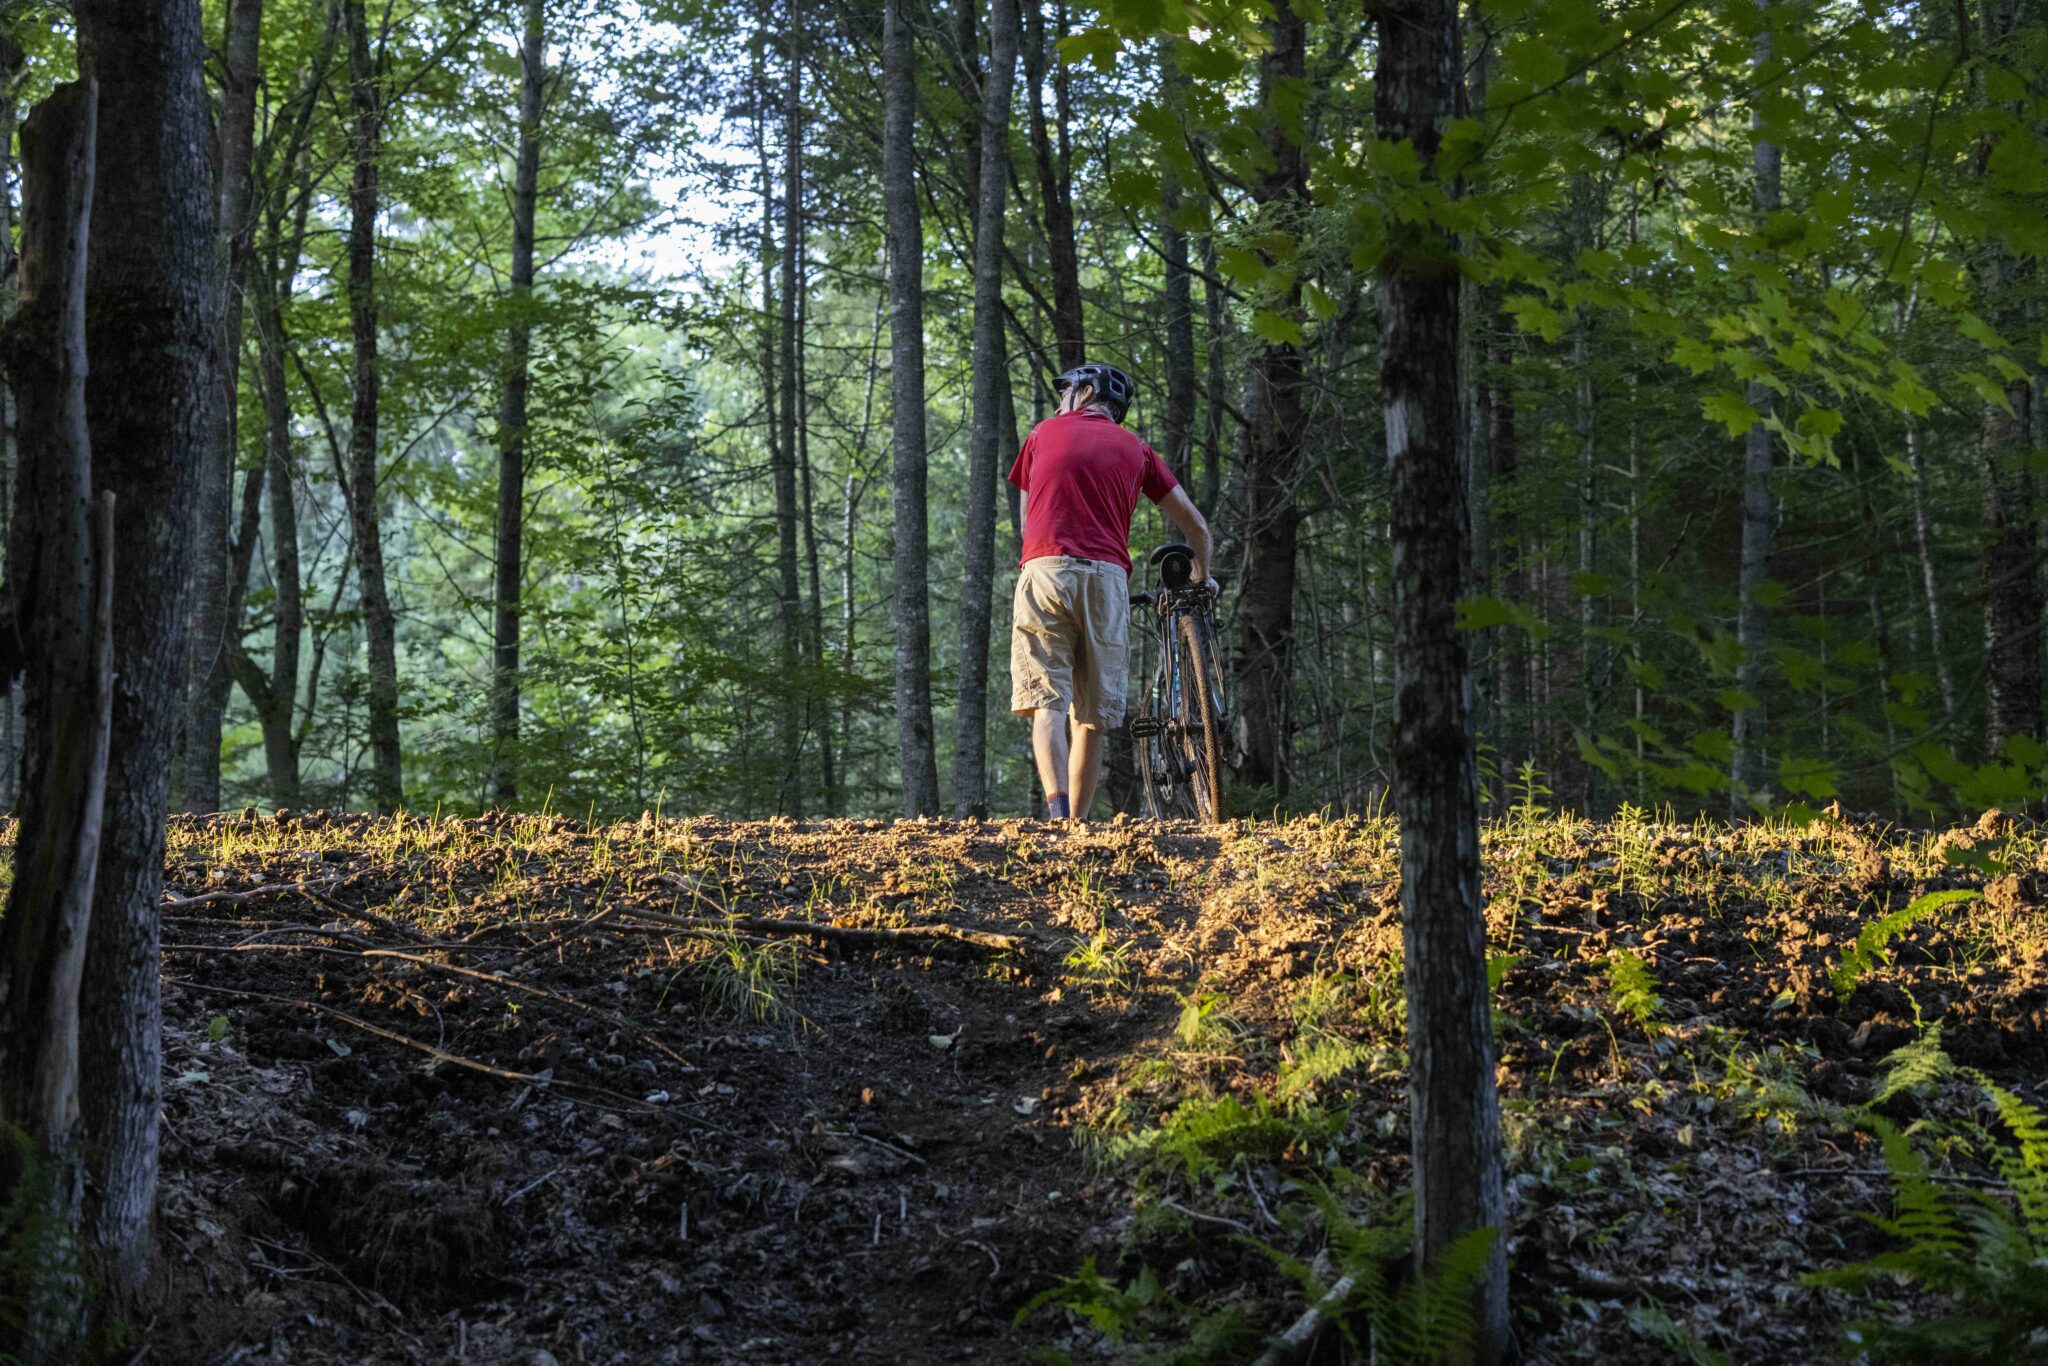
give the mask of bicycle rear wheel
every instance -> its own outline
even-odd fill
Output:
[[[1223,744],[1220,700],[1215,695],[1214,647],[1202,621],[1192,614],[1180,616],[1177,645],[1182,686],[1177,690],[1180,729],[1188,760],[1190,786],[1197,816],[1207,823],[1218,823],[1225,817],[1222,796],[1222,754]]]

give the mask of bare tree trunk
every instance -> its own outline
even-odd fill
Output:
[[[845,794],[838,757],[835,753],[833,722],[819,693],[824,673],[823,615],[820,555],[813,501],[813,468],[809,446],[809,393],[807,383],[808,292],[804,261],[807,245],[807,225],[800,205],[792,229],[796,239],[798,264],[793,384],[797,404],[795,419],[801,490],[804,546],[808,575],[808,596],[806,606],[806,660],[812,681],[805,694],[805,728],[818,736],[820,777],[829,814],[843,815]]]
[[[889,243],[893,465],[895,686],[904,815],[938,814],[939,798],[930,692],[930,632],[927,569],[928,547],[922,279],[923,245],[914,153],[915,74],[912,35],[904,0],[884,0],[883,61],[883,191]]]
[[[99,138],[93,208],[94,240],[87,280],[87,400],[97,487],[116,496],[114,691],[104,818],[81,1009],[81,1090],[87,1166],[88,1219],[98,1251],[97,1271],[110,1313],[133,1312],[149,1279],[161,1098],[159,914],[170,756],[183,713],[194,523],[178,511],[196,506],[219,386],[217,274],[212,267],[218,204],[208,160],[209,112],[204,76],[206,49],[199,0],[79,0],[81,69],[99,82]]]
[[[1299,514],[1293,498],[1306,425],[1303,403],[1304,372],[1301,350],[1287,341],[1264,345],[1252,364],[1243,452],[1243,518],[1238,534],[1246,549],[1238,620],[1240,635],[1236,660],[1236,699],[1243,756],[1238,777],[1249,786],[1269,788],[1275,800],[1284,800],[1288,792],[1295,634],[1294,609]],[[1266,22],[1269,48],[1260,58],[1260,103],[1269,105],[1283,86],[1303,79],[1306,61],[1306,23],[1293,9],[1280,5]],[[1251,189],[1259,206],[1289,212],[1308,200],[1304,153],[1275,122],[1264,135],[1269,169]],[[1278,303],[1283,311],[1293,311],[1300,297],[1298,284]]]
[[[1202,261],[1205,274],[1204,295],[1206,322],[1206,360],[1204,436],[1204,463],[1199,504],[1206,516],[1214,516],[1221,490],[1223,454],[1223,391],[1226,383],[1225,362],[1226,300],[1221,286],[1213,231],[1202,235]]]
[[[545,10],[543,0],[525,0],[522,37],[518,133],[512,201],[511,318],[507,333],[506,371],[497,430],[498,464],[492,710],[493,750],[491,785],[493,801],[502,808],[518,802],[521,624],[523,587],[523,526],[532,326],[531,304],[535,274],[535,223],[540,159],[541,123],[546,84],[545,53]]]
[[[370,799],[380,812],[395,811],[403,802],[394,617],[388,592],[381,535],[377,474],[380,371],[378,352],[378,308],[375,294],[376,240],[383,113],[363,0],[346,0],[351,98],[350,154],[353,164],[347,249],[348,293],[353,343],[353,385],[347,499],[358,570],[368,667],[367,726],[371,752]]]
[[[1196,392],[1191,278],[1188,238],[1178,219],[1186,199],[1178,172],[1170,162],[1161,171],[1161,233],[1164,262],[1164,357],[1166,368],[1166,402],[1163,425],[1167,463],[1184,486],[1192,478],[1192,451]],[[1170,107],[1177,106],[1183,77],[1173,59],[1170,40],[1162,40],[1159,49],[1163,101]]]
[[[787,13],[784,118],[785,160],[784,168],[780,316],[780,438],[774,449],[774,489],[777,531],[778,621],[785,693],[781,709],[783,774],[779,807],[784,814],[801,815],[803,803],[802,739],[808,709],[795,687],[804,650],[803,635],[804,610],[798,563],[799,506],[797,481],[799,244],[803,207],[801,67],[797,46],[802,20],[799,0],[790,0]]]
[[[14,229],[15,220],[11,192],[14,176],[13,148],[19,115],[14,94],[26,54],[8,34],[0,31],[0,328],[4,328],[13,314],[17,280]],[[0,812],[15,808],[23,721],[21,689],[17,678],[0,679]],[[17,463],[17,413],[10,380],[0,369],[0,547],[6,544],[11,534]]]
[[[1988,407],[1979,430],[1985,470],[1983,571],[1985,582],[1985,744],[1987,753],[1996,753],[2006,737],[2039,738],[2042,733],[2040,650],[2044,606],[2032,472],[2025,459],[2030,431],[2031,385],[2022,377],[2006,385],[2007,407]]]
[[[232,675],[231,662],[239,626],[232,566],[236,538],[229,536],[236,457],[243,276],[250,254],[250,186],[263,0],[232,0],[227,9],[219,138],[219,229],[215,268],[220,274],[222,385],[216,409],[214,436],[198,506],[183,787],[184,806],[194,812],[214,811],[221,806],[220,733]]]
[[[1078,275],[1078,257],[1075,243],[1070,166],[1065,155],[1068,137],[1064,93],[1064,70],[1058,76],[1058,147],[1056,151],[1044,108],[1043,89],[1046,74],[1047,52],[1043,7],[1039,0],[1024,5],[1026,24],[1023,55],[1030,96],[1027,107],[1053,286],[1055,353],[1061,371],[1083,364],[1086,356],[1083,304]]]
[[[1730,811],[1739,814],[1763,784],[1762,736],[1767,718],[1761,696],[1765,647],[1765,614],[1762,595],[1769,573],[1774,513],[1772,482],[1774,443],[1766,422],[1771,415],[1773,392],[1758,379],[1748,385],[1748,400],[1760,416],[1746,435],[1742,504],[1738,634],[1740,657],[1737,675],[1738,707],[1733,723]],[[1758,218],[1765,218],[1780,207],[1781,152],[1777,145],[1759,136],[1753,150],[1753,195]],[[1762,72],[1773,61],[1773,41],[1767,21],[1755,40],[1754,71]],[[1774,0],[1760,0],[1767,13]]]
[[[1510,314],[1494,313],[1486,341],[1488,410],[1489,508],[1503,593],[1510,602],[1521,602],[1529,593],[1524,559],[1518,539],[1518,469],[1519,451],[1510,354],[1505,343],[1515,324]],[[1496,674],[1499,762],[1504,788],[1530,752],[1524,713],[1528,693],[1529,653],[1522,637],[1501,631]]]
[[[1019,32],[1017,0],[990,0],[990,65],[982,84],[978,194],[974,246],[974,299],[972,349],[972,424],[969,437],[967,509],[961,611],[961,651],[952,806],[956,817],[987,814],[987,706],[993,587],[998,448],[1006,364],[1003,314],[1004,224],[1008,178],[1008,133]]]
[[[1918,428],[1909,415],[1904,422],[1904,437],[1917,550],[1930,630],[1930,641],[1938,689],[1942,698],[1944,722],[1952,731],[1956,718],[1956,692],[1952,667],[1944,636],[1942,609],[1930,521],[1926,501]]]
[[[1395,792],[1400,822],[1417,1261],[1425,1269],[1460,1238],[1486,1228],[1495,1231],[1487,1270],[1477,1292],[1475,1358],[1483,1363],[1505,1359],[1510,1346],[1506,1285],[1505,1208],[1480,873],[1475,759],[1466,646],[1453,614],[1468,568],[1464,498],[1456,459],[1458,291],[1448,235],[1435,227],[1412,229],[1388,256],[1381,287],[1381,385],[1390,472],[1396,651]],[[1432,164],[1456,103],[1460,72],[1458,15],[1455,0],[1405,0],[1380,9],[1375,113],[1379,137],[1411,142],[1425,167]]]
[[[0,1353],[32,1361],[70,1359],[82,1322],[85,1286],[78,1229],[83,1192],[74,1132],[79,1106],[79,1004],[100,840],[111,717],[112,537],[110,498],[95,514],[86,404],[85,286],[94,165],[96,91],[89,79],[58,87],[22,126],[24,200],[20,311],[5,335],[8,378],[20,396],[22,431],[17,514],[10,529],[6,580],[9,635],[22,651],[3,671],[10,684],[20,669],[28,722],[21,762],[21,809],[5,915],[0,917],[0,1117],[23,1130],[41,1173],[20,1170],[12,1144],[0,1144],[0,1207],[6,1207],[26,1179],[38,1184],[21,1207],[48,1221],[53,1235],[30,1265],[14,1265],[25,1319],[0,1329]]]

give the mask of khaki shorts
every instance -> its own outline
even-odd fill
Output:
[[[1042,709],[1069,713],[1076,724],[1105,730],[1121,725],[1125,711],[1128,662],[1129,580],[1121,564],[1050,555],[1027,561],[1021,568],[1014,597],[1011,634],[1012,712],[1023,717]]]

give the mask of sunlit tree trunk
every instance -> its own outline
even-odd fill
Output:
[[[914,155],[915,73],[910,17],[903,10],[909,0],[884,0],[883,73],[883,194],[889,244],[894,551],[893,620],[895,632],[895,696],[903,814],[912,816],[938,813],[939,799],[930,693],[930,635],[928,589],[927,462],[924,379],[923,240]]]
[[[39,1173],[21,1169],[13,1143],[0,1143],[0,1207],[19,1210],[17,1228],[46,1219],[49,1232],[31,1265],[17,1258],[8,1268],[22,1317],[0,1324],[0,1355],[33,1362],[69,1360],[81,1329],[86,1281],[78,1227],[83,1194],[75,1131],[79,1108],[79,1006],[101,833],[110,723],[112,602],[110,509],[95,510],[86,407],[85,284],[93,182],[96,92],[87,79],[58,87],[21,127],[24,200],[19,312],[6,335],[5,370],[20,399],[21,438],[16,510],[7,547],[7,657],[0,678],[22,677],[27,721],[20,769],[21,806],[4,917],[0,915],[0,1118],[22,1130]]]
[[[1453,615],[1468,569],[1464,499],[1457,461],[1457,281],[1452,242],[1440,227],[1414,227],[1388,252],[1379,299],[1381,396],[1388,443],[1395,613],[1395,803],[1400,821],[1417,1260],[1425,1269],[1459,1238],[1485,1228],[1496,1232],[1476,1303],[1475,1358],[1485,1363],[1505,1359],[1510,1343],[1506,1288],[1505,1208],[1480,874],[1475,757],[1466,644]],[[1460,76],[1458,15],[1455,0],[1402,0],[1379,9],[1375,116],[1379,138],[1412,142],[1423,166],[1430,166],[1454,110]]]
[[[982,82],[974,253],[972,345],[972,400],[961,617],[961,651],[952,806],[956,816],[985,813],[988,800],[986,728],[993,583],[998,442],[1006,384],[1003,316],[1004,226],[1008,179],[1008,132],[1018,40],[1017,0],[991,0],[989,23],[990,65]]]
[[[94,233],[87,282],[87,397],[96,486],[115,495],[114,690],[103,826],[81,1009],[81,1088],[87,1169],[88,1217],[105,1304],[111,1313],[133,1312],[149,1279],[161,1095],[159,912],[171,752],[184,709],[193,525],[174,511],[196,505],[218,388],[218,277],[212,266],[218,207],[208,155],[210,114],[204,76],[206,46],[198,0],[81,0],[76,6],[83,71],[99,81],[99,142],[92,214]]]
[[[492,799],[504,808],[518,801],[521,627],[523,584],[524,504],[532,327],[531,305],[535,273],[535,226],[541,146],[541,122],[546,89],[544,0],[526,0],[520,52],[521,72],[512,208],[512,243],[509,286],[512,315],[507,331],[506,369],[497,426],[498,477],[496,530],[492,704]]]

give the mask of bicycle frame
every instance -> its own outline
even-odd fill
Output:
[[[1161,578],[1181,583],[1132,596],[1133,606],[1152,608],[1145,632],[1159,653],[1128,730],[1138,751],[1148,813],[1153,819],[1196,818],[1203,814],[1197,795],[1196,747],[1205,742],[1183,719],[1203,712],[1199,700],[1208,700],[1208,722],[1219,750],[1225,724],[1217,676],[1202,688],[1187,676],[1181,652],[1173,647],[1183,631],[1182,620],[1193,619],[1195,631],[1207,633],[1209,658],[1213,661],[1213,592],[1205,585],[1187,583],[1190,562],[1185,547],[1165,547],[1154,556],[1154,563],[1165,561]],[[1141,640],[1140,664],[1143,671],[1145,644]]]

